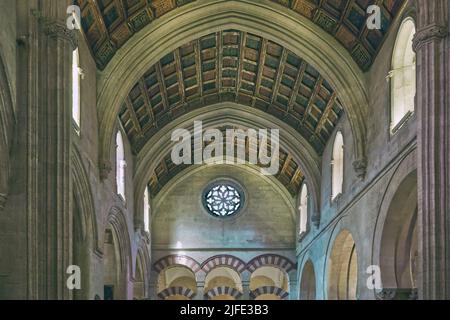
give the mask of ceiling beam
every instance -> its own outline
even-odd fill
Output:
[[[331,112],[337,97],[336,93],[334,92],[333,92],[321,117],[317,126],[315,130],[315,134],[318,135],[322,129],[322,128],[327,120],[330,113]]]
[[[198,38],[194,45],[195,55],[195,60],[197,79],[197,83],[199,88],[198,92],[200,99],[201,97],[202,105],[203,103],[203,80],[202,67],[201,52],[200,41]]]
[[[282,51],[282,55],[281,55],[276,77],[274,87],[272,92],[271,103],[273,105],[278,94],[278,92],[281,81],[282,76],[284,72],[284,68],[287,57],[287,51],[283,46]]]
[[[159,60],[155,65],[155,67],[156,73],[160,88],[160,90],[162,97],[162,101],[164,109],[164,110],[168,110],[169,105],[168,101],[167,90],[164,80],[164,76],[162,70],[161,63]]]
[[[182,68],[181,56],[180,52],[180,48],[179,48],[174,51],[175,61],[176,71],[177,75],[179,92],[180,98],[180,102],[183,106],[185,103],[185,90],[183,73]]]
[[[140,78],[139,82],[139,86],[142,97],[143,95],[145,107],[149,116],[150,120],[151,123],[156,126],[157,125],[155,117],[151,104],[150,99],[146,85],[143,78]]]
[[[304,73],[306,69],[306,61],[302,60],[294,85],[293,91],[289,100],[288,104],[288,108],[286,112],[286,115],[292,110],[297,97],[304,74]]]
[[[217,59],[216,64],[216,78],[217,84],[216,82],[216,87],[218,90],[219,94],[220,94],[222,87],[222,79],[223,59],[223,35],[222,31],[219,31],[216,35],[216,55]]]
[[[316,96],[320,90],[323,80],[323,78],[319,75],[317,79],[312,93],[310,98],[308,102],[308,104],[302,119],[301,123],[304,124],[306,120],[309,113],[310,113],[315,100]]]
[[[131,119],[136,130],[136,131],[140,137],[143,137],[143,132],[136,114],[130,97],[128,96],[126,99],[125,103]]]
[[[262,39],[261,48],[258,61],[258,67],[257,76],[254,95],[252,102],[252,106],[254,106],[260,89],[263,71],[264,69],[264,64],[266,56],[267,45],[268,41],[267,39]]]
[[[240,32],[240,45],[239,50],[238,65],[236,77],[236,101],[238,98],[238,93],[240,89],[242,80],[242,76],[243,64],[245,52],[245,46],[247,33],[246,32],[242,32],[241,34]]]

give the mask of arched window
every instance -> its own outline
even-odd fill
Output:
[[[415,26],[412,18],[406,18],[401,25],[397,37],[393,53],[392,64],[392,69],[389,74],[391,81],[391,132],[395,132],[401,127],[404,122],[414,111],[414,100],[416,92],[416,57],[413,48],[413,39],[415,32]]]
[[[332,200],[334,200],[337,196],[341,194],[343,190],[344,164],[344,143],[342,133],[338,132],[336,135],[333,148],[332,169]]]
[[[148,188],[145,189],[144,198],[144,230],[149,233],[150,231],[150,205],[149,201],[150,201],[149,197],[149,193]]]
[[[303,184],[300,195],[300,199],[299,212],[300,213],[299,218],[300,216],[299,223],[299,234],[302,234],[307,231],[308,208],[308,189],[306,184]]]
[[[120,131],[118,131],[116,138],[116,176],[117,194],[121,196],[124,201],[125,199],[125,173],[126,165],[124,147],[122,135]]]
[[[80,78],[79,57],[79,53],[78,49],[73,50],[72,61],[72,116],[73,122],[78,132],[80,129]]]

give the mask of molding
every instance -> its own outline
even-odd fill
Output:
[[[440,40],[445,38],[449,36],[449,31],[447,27],[434,24],[425,27],[417,31],[413,39],[413,48],[416,53],[425,45],[435,40]]]

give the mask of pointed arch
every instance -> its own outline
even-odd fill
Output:
[[[314,265],[309,258],[303,266],[301,274],[300,283],[300,294],[299,296],[300,300],[316,300],[316,277],[315,272]]]
[[[112,207],[108,216],[107,223],[112,229],[116,238],[118,241],[118,250],[120,254],[120,264],[121,270],[126,271],[131,276],[132,265],[131,252],[131,245],[127,222],[124,214],[120,208],[115,206]]]
[[[94,253],[101,257],[102,255],[102,249],[99,241],[97,221],[96,211],[90,182],[82,161],[81,157],[76,147],[74,147],[72,153],[72,165],[73,163],[72,171],[73,183],[74,187],[73,190],[76,202],[77,201],[80,212],[80,218],[83,238],[88,238],[88,241],[91,245]]]
[[[151,269],[151,261],[149,251],[150,250],[149,245],[146,240],[141,238],[136,255],[136,259],[134,271],[134,299],[144,299],[149,297],[150,292],[149,288],[149,284]]]
[[[0,56],[0,150],[3,150],[0,154],[0,212],[5,205],[9,191],[10,165],[10,152],[12,144],[16,120],[14,110],[14,100],[6,68],[3,62],[2,56]]]

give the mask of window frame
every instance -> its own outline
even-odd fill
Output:
[[[391,137],[395,135],[415,116],[416,109],[417,82],[415,79],[415,91],[413,101],[414,106],[413,106],[412,110],[408,110],[394,126],[393,119],[393,114],[395,106],[394,100],[394,96],[393,79],[395,75],[394,72],[396,68],[396,61],[395,61],[397,54],[400,36],[407,22],[412,22],[414,34],[417,34],[416,22],[413,17],[408,15],[408,16],[403,17],[397,31],[393,49],[392,48],[391,55],[390,70],[387,76],[387,79],[389,83],[389,104],[388,117],[389,121],[388,126],[389,136]],[[417,77],[417,67],[416,54],[412,48],[414,56],[414,76]]]
[[[330,195],[331,203],[335,203],[340,199],[344,192],[345,169],[345,142],[342,130],[338,130],[335,135],[334,138],[331,153],[330,169],[331,173],[331,190]],[[340,187],[340,192],[335,194],[334,190],[335,188],[335,152],[337,139],[340,135],[342,142],[342,163]]]
[[[298,229],[298,235],[299,241],[302,240],[305,235],[309,232],[310,228],[310,196],[308,186],[306,182],[303,182],[303,183],[300,189],[298,204],[298,225],[297,223]],[[302,207],[303,206],[302,199],[303,194],[304,190],[306,193],[306,212],[303,212]],[[304,231],[302,228],[302,218],[303,214],[306,219],[306,221],[304,225]]]
[[[116,159],[116,192],[120,199],[126,204],[126,171],[127,165],[125,153],[125,146],[122,132],[118,129],[116,136],[116,153],[115,151]],[[119,152],[120,150],[121,148],[121,152]]]
[[[81,132],[81,77],[80,58],[79,49],[78,47],[73,50],[72,55],[72,68],[71,66],[72,74],[72,95],[71,116],[73,127],[79,136]],[[77,85],[75,90],[75,84]]]

